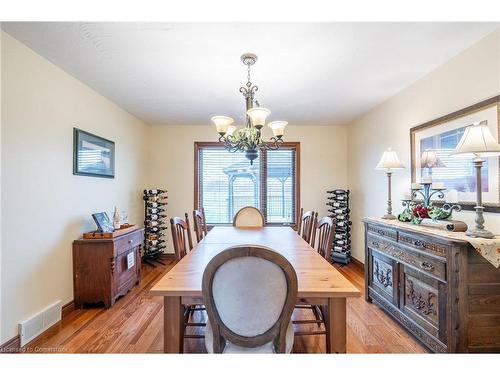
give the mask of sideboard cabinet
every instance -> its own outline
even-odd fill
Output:
[[[84,303],[92,303],[103,302],[107,308],[111,307],[119,296],[124,295],[140,281],[141,258],[140,251],[144,236],[144,229],[138,229],[127,234],[107,239],[81,239],[73,242],[73,271],[74,293],[74,303],[77,308],[82,308]]]
[[[468,242],[449,238],[444,235],[424,233],[418,226],[402,225],[394,221],[364,218],[365,232],[365,296],[367,301],[374,302],[401,324],[432,351],[453,353],[460,352],[500,352],[500,271],[480,255]]]

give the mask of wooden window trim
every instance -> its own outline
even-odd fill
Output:
[[[280,149],[293,148],[296,150],[295,155],[295,182],[293,186],[295,201],[295,222],[291,224],[295,228],[297,225],[299,219],[300,203],[300,148],[300,142],[285,142],[281,145]],[[194,200],[193,198],[194,205],[193,209],[199,209],[199,160],[198,158],[200,149],[207,148],[221,148],[221,143],[217,142],[194,142]],[[260,200],[261,206],[264,207],[265,201],[264,194],[262,192],[268,190],[261,190],[266,187],[266,183],[265,179],[261,178],[260,187],[261,191]],[[267,213],[263,212],[266,219],[266,225],[271,226],[284,226],[280,223],[267,223]],[[266,156],[262,157],[265,161]]]

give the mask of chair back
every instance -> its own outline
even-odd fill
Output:
[[[306,242],[311,243],[311,239],[314,226],[317,219],[317,213],[313,211],[308,211],[304,213],[301,207],[300,214],[300,218],[298,228],[298,233]]]
[[[208,317],[213,333],[213,353],[223,353],[227,341],[239,346],[253,348],[272,342],[276,353],[284,353],[286,346],[286,333],[297,297],[297,277],[294,269],[286,258],[269,247],[241,245],[228,248],[217,255],[209,262],[203,274],[202,291]]]
[[[238,227],[263,227],[265,224],[265,220],[263,215],[260,210],[255,207],[247,206],[240,209],[235,215],[233,219],[233,226]]]
[[[179,217],[170,218],[172,237],[172,239],[176,256],[178,260],[182,259],[193,247],[191,233],[188,216],[187,212],[185,215],[185,220],[183,220]]]
[[[208,233],[204,208],[199,209],[201,210],[193,210],[193,215],[194,231],[196,236],[197,242],[200,242],[203,238]]]
[[[316,222],[314,226],[312,237],[312,242],[311,246],[314,248],[316,242],[317,244],[317,250],[324,258],[328,260],[332,246],[334,231],[334,227],[333,220],[327,216]]]

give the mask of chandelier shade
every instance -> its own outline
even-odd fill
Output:
[[[285,121],[274,121],[269,124],[274,136],[268,141],[263,141],[261,131],[271,113],[269,109],[261,107],[254,97],[258,87],[252,84],[250,80],[250,68],[257,60],[257,56],[251,53],[247,53],[241,56],[241,60],[247,67],[247,83],[239,89],[245,99],[246,111],[246,123],[244,127],[239,129],[233,125],[234,120],[230,117],[226,116],[213,116],[211,119],[215,125],[217,132],[220,135],[219,140],[229,152],[244,152],[251,165],[259,154],[259,150],[277,150],[284,142],[282,138],[284,134],[284,129],[288,123]]]
[[[288,123],[287,121],[274,121],[268,124],[268,125],[272,130],[275,137],[282,137],[284,134],[284,130]]]
[[[250,118],[254,127],[263,127],[268,116],[270,115],[271,111],[265,108],[260,107],[256,107],[248,110],[247,109],[247,114]]]
[[[215,124],[217,132],[222,135],[227,133],[228,128],[234,121],[231,117],[223,116],[213,116],[211,119],[214,124]]]

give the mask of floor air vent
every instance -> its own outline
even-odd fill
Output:
[[[56,323],[61,320],[62,307],[61,302],[62,301],[58,301],[45,309],[19,324],[19,329],[21,342],[21,346],[24,346],[48,328]]]

